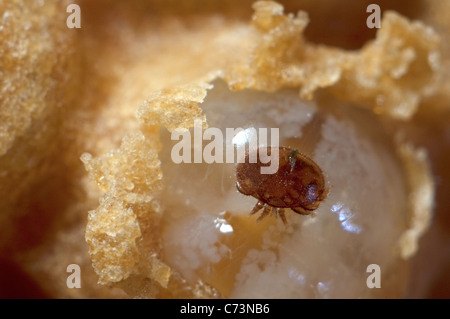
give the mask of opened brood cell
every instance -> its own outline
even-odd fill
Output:
[[[253,197],[243,195],[236,190],[236,162],[210,163],[175,163],[171,156],[175,143],[166,129],[160,131],[162,146],[160,155],[164,188],[161,198],[163,213],[162,240],[164,261],[183,276],[190,285],[202,282],[212,286],[224,297],[256,298],[370,297],[381,293],[367,288],[367,266],[376,263],[383,269],[382,278],[391,278],[384,283],[382,295],[398,296],[404,281],[403,263],[398,252],[398,241],[407,224],[407,193],[404,172],[391,138],[381,131],[378,119],[371,112],[349,105],[345,105],[323,94],[308,102],[300,99],[296,91],[288,89],[273,93],[266,93],[249,90],[230,92],[223,81],[216,81],[201,106],[208,126],[226,132],[227,128],[242,128],[247,139],[257,138],[250,133],[260,128],[279,128],[280,145],[297,149],[314,159],[323,171],[330,193],[324,203],[317,207],[314,216],[289,215],[289,222],[286,227],[280,219],[266,218],[259,223],[248,216],[255,204]],[[192,153],[195,144],[192,137]],[[241,141],[241,147],[249,146]]]

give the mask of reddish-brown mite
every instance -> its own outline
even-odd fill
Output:
[[[325,186],[325,180],[321,169],[315,162],[306,156],[298,152],[298,150],[285,147],[278,147],[279,155],[279,163],[278,170],[273,174],[261,174],[261,166],[269,166],[270,163],[264,164],[260,161],[259,153],[263,151],[270,156],[272,148],[260,148],[252,152],[257,152],[257,163],[250,163],[249,159],[250,153],[247,151],[244,163],[238,163],[236,170],[236,184],[238,191],[243,194],[255,197],[258,201],[250,213],[252,215],[263,209],[263,211],[257,221],[261,220],[271,212],[275,215],[279,215],[284,224],[288,224],[283,210],[288,207],[295,212],[304,215],[312,214],[314,210],[318,208],[320,204],[326,197],[328,192]]]

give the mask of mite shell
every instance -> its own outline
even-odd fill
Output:
[[[278,170],[273,174],[261,174],[261,167],[268,166],[270,163],[265,164],[260,161],[260,152],[270,156],[274,148],[268,147],[261,147],[251,152],[257,152],[256,163],[250,163],[250,157],[251,153],[247,151],[244,163],[238,163],[236,170],[236,185],[239,192],[246,195],[255,197],[258,201],[250,213],[252,215],[263,209],[263,212],[257,220],[258,221],[271,213],[275,215],[279,215],[283,222],[287,224],[286,218],[284,212],[285,208],[289,208],[295,212],[304,215],[310,215],[317,209],[322,201],[326,198],[328,191],[325,186],[325,180],[321,169],[315,162],[295,149],[291,149],[287,147],[278,147],[279,161]]]

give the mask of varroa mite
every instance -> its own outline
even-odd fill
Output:
[[[259,152],[263,150],[270,156],[272,148],[261,148],[252,151],[257,153],[257,163],[250,163],[249,159],[250,153],[246,152],[245,162],[237,164],[236,173],[236,185],[239,192],[243,194],[255,197],[258,201],[250,214],[252,215],[263,209],[263,211],[257,221],[261,220],[270,213],[280,216],[284,224],[288,224],[284,212],[285,208],[290,208],[295,212],[304,215],[308,215],[318,208],[321,202],[326,198],[328,191],[325,186],[325,180],[321,169],[315,162],[295,149],[291,149],[286,147],[278,147],[279,155],[279,162],[278,171],[273,174],[261,174],[261,166],[269,166],[269,163],[263,164],[260,160]]]

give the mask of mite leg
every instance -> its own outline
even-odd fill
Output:
[[[330,192],[330,188],[325,188],[325,189],[321,195],[319,199],[319,201],[323,201],[329,194]]]
[[[271,210],[272,216],[277,217],[278,212],[280,208],[278,208],[271,206],[272,208]]]
[[[263,208],[264,204],[262,201],[258,201],[250,213],[250,215],[252,215],[256,213]]]
[[[284,208],[278,208],[278,210],[277,210],[280,217],[284,224],[285,225],[287,226],[288,223],[287,222],[286,215],[285,217],[285,212]]]
[[[307,210],[301,207],[294,207],[296,208],[291,208],[293,211],[299,214],[304,215],[309,215],[313,213],[313,211]]]
[[[262,220],[264,218],[271,212],[272,208],[271,206],[267,205],[265,205],[264,209],[260,216],[258,217],[256,221],[258,222]]]

